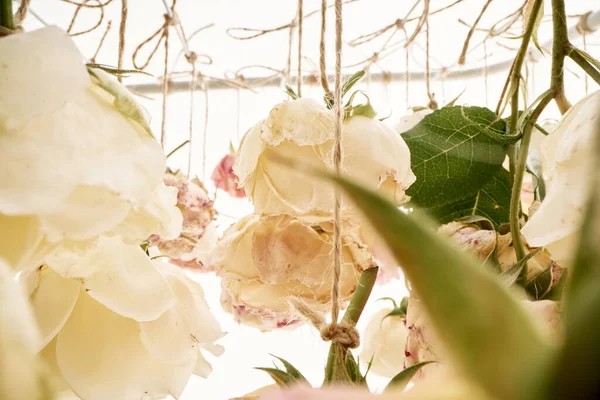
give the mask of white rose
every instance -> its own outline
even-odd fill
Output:
[[[63,240],[84,241],[113,230],[134,235],[123,239],[135,242],[142,230],[131,226],[123,232],[119,226],[127,218],[151,228],[146,237],[157,229],[174,227],[153,212],[155,202],[161,202],[164,195],[161,181],[165,166],[165,157],[159,145],[140,124],[124,116],[114,105],[116,98],[92,82],[79,52],[68,35],[54,26],[37,31],[5,37],[0,40],[0,102],[0,255],[18,269],[36,267],[54,247]],[[99,76],[124,91],[117,81],[98,70]],[[178,225],[174,215],[173,225]]]
[[[370,371],[375,374],[380,376],[392,378],[403,370],[405,344],[408,333],[404,321],[405,316],[401,315],[389,315],[393,308],[384,308],[375,313],[370,319],[362,339],[362,348],[360,354],[360,360],[365,365],[372,361]]]
[[[395,131],[402,134],[408,131],[413,128],[421,122],[425,117],[434,111],[428,108],[424,108],[416,111],[414,111],[410,114],[401,117],[395,126]]]
[[[222,278],[222,305],[236,316],[237,320],[267,330],[288,326],[299,323],[295,313],[291,312],[287,300],[290,296],[299,297],[314,309],[325,311],[329,308],[333,265],[333,225],[329,222],[312,225],[286,215],[260,217],[253,214],[243,218],[227,230],[210,257],[211,264]],[[344,231],[340,288],[340,301],[348,301],[355,289],[360,275],[363,270],[374,266],[371,255],[356,237],[355,231],[348,225]]]
[[[36,356],[37,350],[41,339],[25,292],[21,286],[13,278],[13,272],[4,261],[0,258],[0,398],[6,400],[35,400],[50,399],[48,383],[41,364]]]
[[[274,107],[267,119],[257,124],[246,133],[237,152],[234,172],[239,178],[239,184],[253,201],[256,213],[279,214],[284,213],[294,215],[331,214],[334,202],[334,190],[331,184],[311,177],[298,174],[290,178],[290,171],[269,159],[271,155],[299,159],[304,163],[322,168],[333,166],[334,113],[322,104],[308,97],[285,102]],[[361,182],[369,188],[382,192],[398,203],[408,201],[405,191],[416,179],[410,168],[410,154],[407,146],[399,135],[383,123],[363,116],[355,116],[344,120],[342,131],[342,146],[343,152],[342,169],[345,174]],[[352,205],[345,203],[342,210],[348,211]]]
[[[55,257],[52,264],[28,272],[22,276],[31,289],[30,299],[42,336],[41,355],[50,367],[55,385],[62,389],[71,389],[84,400],[125,399],[139,399],[146,395],[152,398],[170,395],[179,396],[191,374],[207,376],[212,369],[200,350],[221,351],[213,342],[221,337],[222,333],[216,319],[210,314],[201,287],[188,279],[179,268],[166,263],[150,260],[139,246],[125,245],[119,237],[102,238],[82,256],[63,254]]]
[[[201,181],[196,178],[190,180],[179,171],[175,172],[167,171],[164,177],[164,182],[167,186],[177,189],[177,207],[183,216],[183,224],[180,235],[173,237],[165,237],[161,234],[150,236],[150,244],[156,246],[161,253],[170,257],[172,263],[181,266],[205,271],[209,269],[207,262],[208,255],[215,245],[219,237],[219,233],[214,223],[216,212],[213,207],[213,203]]]
[[[547,248],[556,260],[568,263],[574,257],[578,230],[582,222],[583,215],[588,198],[590,179],[593,172],[591,165],[594,156],[592,143],[597,125],[595,121],[600,109],[600,90],[581,100],[564,115],[557,128],[544,139],[542,146],[542,155],[544,166],[549,182],[546,198],[536,212],[523,227],[522,232],[532,246]]]

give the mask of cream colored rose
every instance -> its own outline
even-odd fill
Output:
[[[169,187],[177,190],[177,207],[183,216],[183,222],[181,233],[175,237],[164,237],[159,234],[150,237],[150,244],[156,246],[161,253],[170,257],[172,263],[181,266],[205,271],[209,270],[207,263],[207,257],[216,244],[219,234],[214,222],[216,212],[213,207],[213,201],[209,196],[201,181],[197,178],[189,179],[179,171],[175,172],[167,171],[164,177],[164,183]]]
[[[41,340],[37,326],[25,292],[19,283],[14,280],[12,269],[0,258],[0,398],[6,400],[39,400],[50,399],[50,389],[44,369],[36,354]]]
[[[285,102],[274,107],[267,119],[258,123],[246,133],[237,152],[234,172],[239,178],[239,184],[253,201],[256,213],[302,215],[329,214],[333,211],[334,197],[333,186],[326,182],[300,174],[291,175],[290,170],[272,161],[269,157],[275,155],[285,158],[295,158],[306,164],[322,168],[333,166],[334,112],[309,97]],[[416,179],[410,168],[410,155],[408,147],[397,133],[379,121],[362,116],[355,116],[344,120],[342,131],[342,144],[343,152],[342,169],[345,174],[372,189],[380,191],[398,203],[408,201],[405,191]],[[346,202],[342,207],[346,212],[352,205]]]
[[[597,124],[595,120],[600,110],[600,90],[581,100],[564,115],[557,128],[544,139],[542,146],[542,156],[545,172],[549,180],[546,198],[536,212],[523,227],[522,232],[532,246],[547,248],[557,260],[569,263],[574,256],[578,238],[577,233],[580,227],[588,198],[590,179],[593,172],[591,165],[594,156],[592,144]]]
[[[493,250],[497,245],[497,254],[500,270],[505,271],[509,270],[517,261],[516,253],[512,244],[512,237],[510,233],[502,235],[500,234],[496,235],[496,231],[481,229],[477,225],[458,222],[452,222],[442,226],[438,229],[438,233],[449,238],[458,245],[459,248],[473,254],[483,261],[491,257]],[[562,273],[562,268],[553,262],[548,252],[540,251],[528,261],[528,279],[532,279],[541,272],[549,268],[553,268],[553,278],[557,281]],[[527,254],[534,250],[525,244]]]
[[[405,315],[389,315],[393,308],[385,308],[380,310],[372,316],[369,322],[362,338],[362,346],[360,354],[360,360],[365,366],[371,362],[371,372],[380,376],[392,378],[403,370],[405,344],[408,333],[404,319]]]
[[[52,371],[54,386],[61,390],[72,389],[82,400],[126,399],[140,399],[145,395],[155,398],[168,395],[179,396],[191,374],[207,377],[212,369],[201,352],[205,350],[221,352],[213,342],[221,337],[222,333],[216,319],[210,314],[201,287],[188,279],[180,269],[167,263],[150,260],[139,246],[126,245],[117,237],[110,238],[102,237],[87,253],[55,256],[52,264],[24,273],[23,278],[30,290],[30,299],[41,333],[42,341],[37,349]]]
[[[413,128],[421,122],[425,117],[434,111],[428,108],[424,108],[413,112],[400,118],[398,122],[395,127],[395,131],[402,134],[408,131]]]
[[[267,330],[288,326],[301,322],[290,310],[287,299],[291,296],[299,297],[315,310],[325,311],[329,308],[333,266],[333,226],[330,222],[312,225],[286,215],[261,217],[253,214],[243,218],[227,230],[210,257],[211,265],[215,267],[222,278],[222,303],[225,309],[234,314],[238,321]],[[356,237],[355,231],[348,224],[344,230],[340,290],[340,301],[346,302],[355,290],[360,275],[363,270],[374,266],[371,255]]]
[[[162,229],[174,231],[178,220],[173,202],[167,212],[174,220],[164,218],[164,210],[156,209],[156,203],[163,203],[170,192],[165,192],[161,182],[165,164],[165,157],[159,145],[138,122],[124,116],[114,104],[117,99],[91,81],[81,55],[68,35],[56,27],[49,27],[37,31],[1,38],[0,43],[0,128],[0,254],[17,269],[36,267],[55,246],[63,241],[85,241],[114,230],[127,241],[134,242]],[[116,80],[97,70],[98,76],[125,91]],[[121,225],[126,220],[133,222],[126,229]]]

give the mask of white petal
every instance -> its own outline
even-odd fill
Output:
[[[177,201],[177,189],[172,187],[167,187],[161,182],[154,190],[149,200],[141,207],[136,209],[132,209],[122,223],[113,230],[106,233],[108,235],[120,235],[126,243],[139,243],[145,240],[153,234],[159,235],[162,239],[169,240],[177,237],[181,231],[183,220],[180,210],[176,207]]]
[[[275,106],[270,112],[269,116],[261,126],[261,139],[266,142],[269,147],[277,146],[286,140],[300,146],[309,146],[321,144],[333,138],[334,120],[334,111],[326,108],[323,102],[319,102],[310,98],[301,98],[296,100],[283,102]]]
[[[55,393],[67,390],[69,389],[69,385],[64,379],[58,367],[56,359],[56,346],[57,338],[55,337],[40,353],[40,358],[44,361],[50,382],[52,388]]]
[[[32,216],[10,216],[0,213],[0,257],[5,259],[9,264],[17,270],[24,270],[38,267],[46,255],[53,249],[54,245],[46,241],[43,234],[41,233],[39,219]]]
[[[239,178],[239,186],[244,187],[255,171],[260,157],[267,147],[266,143],[261,138],[261,126],[263,121],[260,121],[246,132],[242,139],[239,147],[236,153],[235,163],[233,167],[234,174]]]
[[[27,110],[36,106],[44,112],[37,116],[18,114],[20,118],[0,117],[0,170],[3,174],[0,180],[0,212],[11,215],[24,214],[45,214],[55,212],[76,187],[82,185],[100,187],[117,194],[120,198],[137,206],[143,205],[161,179],[165,168],[165,156],[159,144],[137,123],[124,117],[114,106],[114,98],[102,89],[92,85],[82,60],[69,37],[55,28],[48,28],[32,33],[26,33],[2,40],[0,53],[12,55],[0,63],[7,65],[2,70],[2,82],[23,82],[29,80],[25,87],[9,91],[24,97],[16,104],[27,104]],[[59,86],[46,84],[38,85],[31,82],[60,82]],[[87,83],[82,89],[79,79],[82,73]],[[45,59],[47,51],[53,51],[57,54]],[[55,100],[56,93],[59,89],[65,92]],[[43,102],[49,103],[52,107],[40,107]],[[8,77],[3,74],[6,70],[12,71]],[[13,44],[4,50],[5,43]],[[0,107],[4,111],[14,107]],[[62,59],[64,50],[68,57]]]
[[[115,226],[125,219],[131,208],[129,203],[119,198],[118,195],[105,189],[88,186],[77,186],[64,202],[52,213],[40,216],[41,229],[47,236],[50,241],[55,242],[66,238],[74,240],[84,240],[99,235]]]
[[[402,134],[413,128],[423,120],[426,115],[432,114],[433,110],[427,108],[417,111],[416,111],[411,114],[401,117],[395,127],[397,133]]]
[[[126,318],[114,313],[87,295],[82,295],[69,320],[58,336],[56,352],[58,368],[77,396],[87,400],[126,399],[140,399],[145,395],[157,397],[171,395],[179,397],[196,363],[195,354],[183,364],[178,365],[166,364],[151,356],[141,342],[139,324],[133,320]]]
[[[4,38],[0,43],[0,63],[3,67],[1,72],[0,87],[0,93],[11,93],[11,96],[1,96],[0,101],[0,130],[4,128],[13,129],[35,117],[54,111],[63,106],[75,93],[83,91],[90,83],[90,79],[83,65],[81,55],[74,43],[66,33],[57,27],[52,26],[46,28],[20,35],[14,35]]]
[[[87,293],[92,297],[113,311],[126,317],[141,321],[148,321],[156,319],[175,302],[175,297],[167,282],[157,270],[152,261],[139,246],[124,244],[119,237],[100,237],[95,247],[90,248],[78,255],[66,255],[61,261],[60,268],[49,262],[49,266],[65,277],[80,279]]]
[[[194,353],[205,344],[209,344],[223,336],[221,329],[216,319],[210,312],[200,285],[190,280],[181,269],[169,264],[162,263],[162,265],[157,263],[157,267],[161,269],[177,299],[174,305],[155,320],[141,323],[141,340],[152,355],[168,363],[181,363],[190,357],[190,353]]]
[[[40,398],[41,392],[42,375],[35,355],[39,346],[40,340],[34,318],[27,300],[23,287],[14,280],[13,270],[0,258],[0,399],[28,400]]]
[[[206,378],[209,376],[212,371],[212,367],[210,363],[205,359],[201,351],[198,348],[198,352],[196,364],[194,368],[193,374],[201,377]]]
[[[50,268],[44,267],[41,271],[37,272],[39,276],[38,286],[31,295],[30,300],[36,319],[41,334],[42,342],[37,350],[39,351],[46,346],[57,334],[62,328],[71,314],[79,296],[81,289],[81,285],[77,280],[63,278]]]

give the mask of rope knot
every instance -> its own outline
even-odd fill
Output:
[[[397,19],[394,24],[396,28],[396,29],[400,30],[404,29],[404,27],[405,21],[402,19]]]
[[[175,26],[178,22],[178,20],[176,16],[170,17],[166,12],[163,16],[165,20],[164,28],[166,29],[169,26]]]
[[[188,63],[193,64],[195,64],[198,58],[198,54],[193,51],[191,51],[187,53],[186,52],[185,57]]]
[[[8,36],[14,34],[21,33],[23,32],[23,28],[20,26],[16,27],[14,30],[3,26],[0,26],[0,37]]]
[[[355,326],[344,322],[335,325],[329,324],[320,327],[319,331],[322,339],[325,341],[334,341],[352,349],[357,348],[360,344],[360,339],[359,334]]]

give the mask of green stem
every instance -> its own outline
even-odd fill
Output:
[[[552,16],[553,28],[552,67],[551,65],[551,88],[554,92],[554,99],[560,111],[563,115],[567,112],[571,105],[565,95],[564,86],[564,61],[569,45],[565,7],[565,0],[552,0],[552,6],[553,12]]]
[[[518,155],[518,161],[516,167],[512,188],[510,206],[510,226],[514,249],[515,249],[517,260],[523,259],[526,255],[521,239],[519,219],[521,190],[532,133],[536,122],[542,112],[554,97],[554,91],[550,88],[543,96],[540,101],[526,121],[524,128]],[[524,284],[527,276],[527,263],[525,263],[517,281],[520,284]]]
[[[0,25],[5,27],[11,30],[15,29],[13,18],[12,0],[0,0]]]
[[[341,321],[346,321],[355,326],[362,313],[375,284],[378,271],[378,267],[374,267],[363,271],[359,280],[357,288],[352,297],[349,305]],[[336,364],[341,365],[346,363],[336,363],[336,358],[340,355],[344,357],[348,349],[336,342],[332,342],[329,351],[325,372],[325,382],[331,382],[335,373],[334,368]]]
[[[568,56],[583,69],[585,73],[589,75],[596,83],[600,85],[600,72],[579,53],[573,46],[569,45]]]

